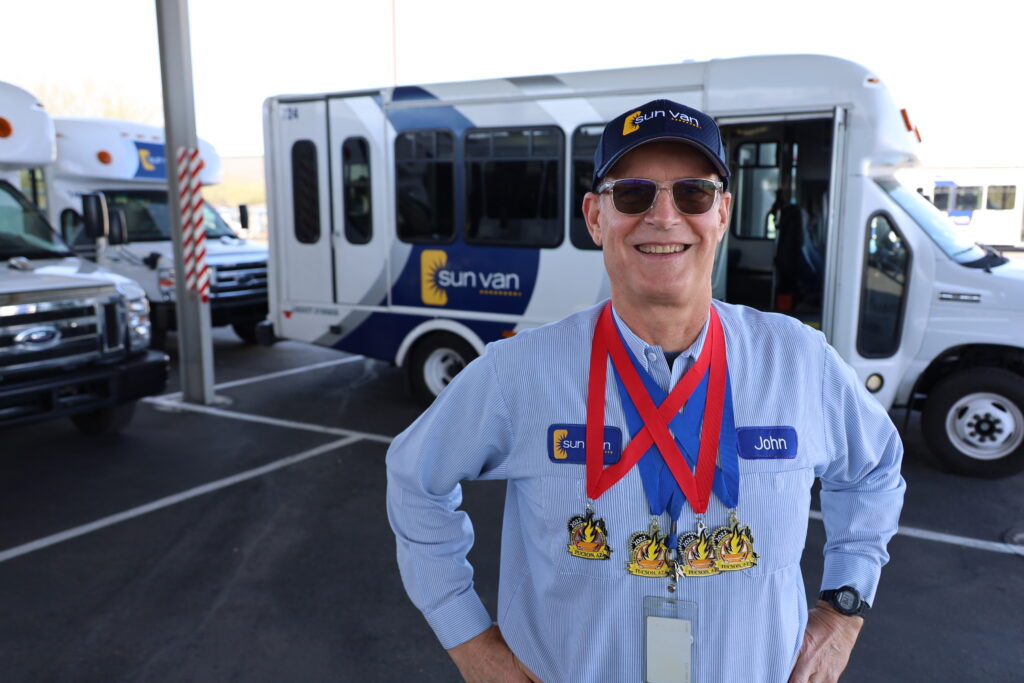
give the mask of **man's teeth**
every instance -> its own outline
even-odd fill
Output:
[[[678,253],[686,250],[686,245],[640,245],[636,248],[643,253],[658,254]]]

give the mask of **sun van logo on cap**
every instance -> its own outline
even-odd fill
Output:
[[[624,122],[622,135],[624,136],[636,131],[639,130],[639,125],[635,124],[636,119],[642,115],[642,111],[639,110],[626,117]]]

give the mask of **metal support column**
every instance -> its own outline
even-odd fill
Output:
[[[195,120],[187,0],[156,0],[166,136],[166,155],[170,198],[169,205],[175,269],[177,336],[183,401],[209,405],[214,403],[212,338],[209,305],[204,303],[197,292],[186,289],[181,214],[177,207],[179,192],[177,161],[177,148],[193,149],[198,147]]]

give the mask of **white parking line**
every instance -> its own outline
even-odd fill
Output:
[[[293,455],[257,468],[253,469],[193,488],[89,523],[29,542],[0,552],[0,563],[113,525],[220,489],[258,477],[348,445],[360,439],[353,437],[347,437]]]
[[[344,364],[365,359],[363,355],[356,355],[299,367],[252,377],[218,384],[214,386],[214,390],[225,389],[270,380],[315,370]],[[157,398],[180,399],[182,395],[181,391],[161,395]]]
[[[1024,557],[1024,547],[999,542],[987,541],[926,530],[912,527],[900,526],[896,535],[906,536],[926,540],[999,553],[1020,555]],[[816,510],[811,510],[810,518],[822,521],[822,513]]]
[[[351,437],[389,444],[394,438],[385,435],[288,420],[226,410],[209,406],[187,403],[162,397],[148,397],[141,400],[157,408],[172,412],[192,412],[231,419],[326,434]]]

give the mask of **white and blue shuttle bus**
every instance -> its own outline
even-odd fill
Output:
[[[284,338],[328,346],[406,366],[414,392],[428,401],[487,343],[590,306],[610,294],[599,252],[588,235],[579,207],[591,181],[594,146],[605,121],[639,102],[666,97],[715,115],[723,132],[732,172],[733,218],[718,256],[713,282],[715,298],[789,314],[819,328],[884,406],[921,409],[928,444],[952,468],[969,474],[996,475],[1024,469],[1024,269],[963,235],[921,195],[895,181],[896,171],[916,165],[917,132],[877,77],[856,63],[822,56],[765,56],[624,69],[269,98],[264,107],[266,178],[271,222],[269,316],[260,331],[263,339]]]

